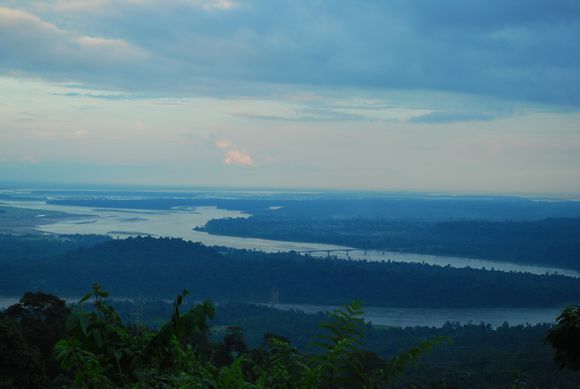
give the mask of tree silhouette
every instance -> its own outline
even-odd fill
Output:
[[[554,360],[559,364],[561,368],[565,368],[573,370],[580,370],[580,306],[574,305],[565,308],[556,319],[556,325],[546,334],[545,342],[551,345],[555,351]]]

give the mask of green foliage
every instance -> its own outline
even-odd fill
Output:
[[[12,319],[8,318],[0,318],[0,388],[37,388],[44,387],[48,382],[48,378],[45,373],[44,361],[41,354],[38,349],[28,343],[20,330],[18,323]]]
[[[170,321],[161,328],[152,338],[144,349],[143,358],[144,363],[156,360],[158,364],[165,367],[179,365],[183,361],[178,358],[184,358],[185,354],[180,346],[180,342],[197,332],[206,335],[208,329],[206,321],[215,317],[215,307],[211,301],[205,301],[193,308],[184,315],[181,314],[180,308],[189,292],[185,290],[178,295],[174,304],[174,312]]]
[[[567,307],[560,313],[556,320],[556,325],[546,334],[545,342],[551,345],[555,351],[554,360],[563,368],[575,370],[580,370],[580,306],[576,305]]]
[[[211,302],[204,302],[183,315],[179,310],[188,291],[184,291],[176,298],[173,314],[170,321],[155,334],[145,330],[132,333],[124,326],[119,316],[106,300],[108,293],[101,290],[99,285],[95,284],[92,291],[83,297],[76,308],[68,317],[66,321],[67,338],[59,341],[55,347],[55,355],[63,368],[74,371],[74,386],[85,385],[100,387],[120,387],[153,382],[157,385],[167,385],[171,387],[188,378],[184,373],[193,373],[195,365],[191,363],[194,356],[191,346],[183,344],[184,339],[196,331],[203,332],[207,330],[206,319],[214,317],[215,309]],[[90,299],[94,299],[93,310],[86,310],[83,305]]]
[[[75,310],[69,314],[65,322],[66,338],[59,341],[55,347],[55,355],[62,368],[75,371],[74,381],[76,385],[85,384],[92,386],[106,387],[115,383],[124,383],[131,368],[131,359],[135,350],[119,316],[106,300],[108,293],[101,290],[99,285],[95,284],[92,291],[84,296],[79,302]],[[94,297],[94,308],[90,310],[85,309],[84,303]]]
[[[408,351],[400,354],[392,358],[390,361],[388,372],[390,377],[395,377],[403,373],[409,364],[416,362],[419,357],[427,352],[431,351],[436,346],[444,342],[452,343],[452,339],[444,336],[438,336],[438,337],[425,341],[414,347]]]
[[[135,238],[105,242],[90,248],[79,249],[53,259],[23,260],[16,258],[4,265],[0,262],[0,293],[11,295],[43,285],[64,295],[73,296],[83,294],[87,286],[98,280],[112,287],[111,292],[118,295],[163,298],[174,297],[176,285],[182,285],[188,289],[194,299],[210,298],[216,301],[230,300],[260,302],[270,301],[273,289],[281,303],[335,305],[361,298],[369,305],[388,307],[497,307],[502,306],[525,307],[546,307],[580,300],[580,279],[561,276],[539,276],[530,274],[455,268],[396,262],[375,262],[317,259],[295,253],[266,253],[248,250],[218,249],[176,239]]]
[[[580,218],[551,218],[533,221],[494,221],[473,220],[473,213],[462,220],[455,215],[446,221],[430,221],[420,220],[423,215],[405,220],[397,220],[391,215],[385,218],[369,217],[347,217],[319,218],[308,216],[303,218],[274,216],[277,214],[256,215],[248,218],[228,218],[211,220],[203,227],[196,229],[217,235],[236,236],[302,242],[327,243],[367,249],[389,250],[440,255],[462,256],[527,264],[533,263],[579,270],[580,247],[577,242],[577,237],[580,233]]]
[[[311,379],[314,374],[307,364],[302,355],[298,351],[296,347],[292,346],[288,340],[282,337],[274,336],[270,334],[266,338],[267,350],[269,358],[263,367],[263,377],[262,381],[267,387],[274,388],[295,388],[299,387],[300,382],[296,382],[295,377],[303,377],[303,383]]]
[[[316,357],[320,362],[321,374],[320,386],[329,387],[348,387],[375,388],[392,384],[398,375],[402,374],[409,364],[416,361],[423,354],[442,342],[450,339],[442,336],[425,341],[405,352],[400,353],[388,361],[383,360],[377,354],[362,349],[366,327],[362,318],[363,313],[361,301],[356,301],[344,306],[342,310],[336,310],[330,314],[331,321],[320,324],[328,333],[319,336],[320,341],[314,343],[325,352]]]
[[[41,350],[44,345],[54,345],[52,329],[61,328],[60,337],[64,336],[65,319],[61,311],[64,302],[54,296],[38,293],[27,293],[20,302],[0,313],[0,387],[133,387],[138,388],[153,387],[214,388],[226,386],[256,388],[298,388],[329,387],[328,380],[332,373],[335,379],[333,386],[378,388],[385,387],[467,387],[474,388],[511,387],[575,387],[579,380],[580,371],[560,370],[552,360],[551,347],[542,345],[542,339],[551,326],[546,325],[510,327],[506,324],[496,329],[484,324],[470,325],[448,324],[440,328],[378,328],[368,324],[363,327],[357,324],[356,303],[333,314],[310,315],[295,311],[285,312],[262,306],[237,304],[222,304],[210,330],[206,320],[193,320],[195,331],[173,331],[190,311],[189,306],[201,317],[209,318],[210,305],[185,305],[186,292],[172,304],[149,302],[142,306],[155,308],[144,316],[157,312],[160,317],[172,318],[166,324],[155,328],[169,328],[170,336],[157,336],[161,332],[132,324],[122,324],[119,319],[134,310],[134,302],[114,302],[122,309],[110,311],[106,294],[97,287],[78,305],[68,321],[77,332],[68,335],[54,348],[63,368],[50,372],[52,352],[46,357]],[[93,313],[106,322],[104,333],[116,332],[124,334],[113,351],[103,346],[97,349],[89,335],[98,322]],[[311,338],[305,335],[315,333],[320,323],[325,323],[323,333],[315,340],[327,347],[316,347],[314,354],[304,352]],[[438,347],[427,354],[430,345],[441,343],[441,336],[454,338],[454,343],[448,347]],[[325,360],[350,361],[339,366],[324,364]],[[119,361],[120,371],[114,351],[129,350]],[[341,344],[352,342],[350,353]],[[360,337],[351,328],[359,329],[366,336]],[[245,338],[249,333],[253,339],[247,346]],[[88,322],[78,319],[88,314]],[[289,337],[273,335],[272,330]],[[258,336],[265,333],[263,344]],[[162,342],[152,342],[156,339],[167,339]],[[359,339],[361,343],[344,340]]]
[[[363,373],[360,348],[364,337],[364,327],[362,302],[357,301],[344,305],[342,310],[336,310],[330,314],[331,321],[320,324],[321,328],[325,329],[326,333],[318,336],[319,340],[313,344],[319,347],[324,351],[318,358],[321,370],[321,384],[327,387],[342,386],[356,386],[361,387],[367,384]]]
[[[171,319],[155,333],[141,329],[131,331],[123,325],[119,316],[106,300],[108,294],[95,284],[92,291],[82,298],[76,308],[66,319],[67,337],[56,344],[54,353],[61,366],[72,374],[71,387],[101,388],[116,387],[145,388],[149,387],[170,388],[311,388],[315,387],[336,388],[350,387],[373,388],[384,387],[389,381],[391,372],[388,368],[389,364],[375,354],[362,349],[365,332],[361,302],[354,302],[332,313],[328,322],[320,325],[324,332],[314,344],[321,352],[312,356],[302,354],[283,337],[268,334],[265,349],[249,350],[245,344],[240,327],[228,327],[223,343],[213,347],[214,353],[208,356],[198,346],[207,344],[208,327],[207,320],[215,318],[215,306],[206,300],[182,315],[181,308],[188,291],[184,291],[176,297]],[[401,360],[414,359],[427,347],[422,346],[410,352],[411,357],[400,356]],[[95,301],[91,310],[84,306],[91,299]],[[401,370],[403,364],[397,363]]]
[[[35,356],[38,352],[39,363],[42,364],[48,379],[52,379],[61,373],[57,363],[52,359],[52,351],[55,344],[64,334],[64,320],[70,312],[70,308],[66,306],[65,301],[53,295],[40,292],[35,293],[27,292],[22,297],[18,303],[10,306],[1,315],[7,320],[12,321],[18,331],[24,339],[26,344],[30,345],[34,350]],[[15,356],[20,351],[14,350]]]

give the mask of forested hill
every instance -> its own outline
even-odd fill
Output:
[[[269,302],[274,298],[282,303],[337,304],[362,298],[368,306],[413,307],[524,307],[559,306],[580,301],[580,279],[558,276],[548,276],[432,266],[419,264],[363,262],[313,258],[291,253],[268,254],[254,251],[216,249],[176,239],[132,238],[125,240],[115,240],[77,249],[50,258],[20,257],[0,262],[0,293],[4,295],[16,295],[29,290],[43,290],[66,296],[80,296],[92,282],[99,282],[117,296],[170,298],[183,288],[187,288],[195,298],[210,298],[220,301],[227,300]]]
[[[82,247],[91,247],[99,243],[109,241],[113,238],[103,235],[49,235],[51,236],[35,234],[17,236],[9,234],[0,234],[0,263],[11,262],[21,260],[26,261],[32,259],[49,258],[64,254],[75,249]]]
[[[213,234],[281,240],[338,244],[359,248],[400,250],[409,252],[442,255],[462,256],[527,264],[540,264],[580,270],[580,218],[552,218],[535,221],[510,222],[472,221],[449,221],[433,223],[402,221],[386,219],[351,218],[297,219],[262,217],[258,216],[245,219],[240,218],[211,220],[204,227],[199,229]]]
[[[465,388],[476,389],[499,388],[574,388],[579,381],[580,371],[562,369],[554,358],[554,343],[545,343],[546,334],[561,331],[562,325],[509,326],[505,324],[495,329],[488,325],[447,323],[440,328],[416,327],[378,327],[360,320],[363,310],[358,303],[349,304],[340,315],[333,313],[311,315],[296,311],[282,311],[252,304],[226,303],[215,306],[207,300],[200,304],[183,303],[185,294],[180,294],[175,304],[153,300],[121,301],[106,301],[102,290],[95,287],[92,301],[70,306],[56,296],[44,293],[26,293],[18,303],[0,311],[0,388],[62,388],[66,387],[121,388],[201,387],[222,388],[293,388],[305,378],[329,376],[319,373],[340,367],[341,363],[363,367],[353,376],[359,379],[333,385],[322,383],[298,385],[310,388],[387,388]],[[350,371],[342,369],[339,377]],[[405,371],[400,368],[412,362]],[[370,381],[380,375],[381,381]],[[397,370],[387,368],[395,365]]]

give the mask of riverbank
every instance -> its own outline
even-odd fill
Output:
[[[8,203],[0,202],[0,234],[18,234],[22,235],[31,234],[42,234],[41,226],[49,224],[55,224],[60,222],[78,220],[83,218],[84,216],[73,214],[66,212],[52,210],[23,208],[18,206],[12,206]]]
[[[252,215],[239,211],[225,210],[214,207],[200,207],[188,209],[158,210],[97,208],[51,204],[39,200],[35,201],[15,201],[5,202],[13,207],[22,208],[29,208],[29,211],[38,213],[57,212],[71,215],[54,220],[46,219],[31,227],[37,232],[59,234],[87,234],[108,235],[118,238],[126,238],[135,234],[162,237],[174,237],[211,246],[222,246],[240,249],[258,250],[271,253],[293,251],[303,252],[317,251],[321,257],[328,250],[336,251],[332,254],[340,259],[350,259],[372,261],[393,261],[411,263],[423,263],[440,266],[449,266],[458,268],[491,269],[507,272],[521,272],[535,274],[557,274],[580,278],[580,272],[557,267],[521,264],[499,261],[489,261],[471,258],[371,250],[366,253],[360,251],[349,255],[345,252],[353,247],[333,244],[298,242],[210,234],[199,229],[211,220],[239,218],[247,218]]]

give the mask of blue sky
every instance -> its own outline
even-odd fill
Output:
[[[576,1],[429,1],[425,0],[359,1],[131,0],[58,0],[50,1],[0,1],[0,180],[243,186],[276,186],[357,189],[540,193],[580,193],[580,3]]]

